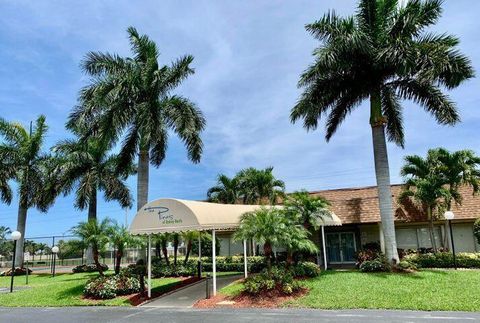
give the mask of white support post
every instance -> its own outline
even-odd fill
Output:
[[[216,296],[217,289],[216,288],[217,284],[216,279],[216,244],[215,229],[213,229],[212,232],[212,262],[213,280],[213,296]]]
[[[151,236],[149,233],[148,238],[148,253],[147,251],[148,259],[148,298],[151,298],[151,260]]]
[[[198,242],[198,253],[199,261],[201,261],[202,254],[201,251],[201,234],[199,231]]]
[[[323,253],[324,269],[327,270],[327,258],[326,251],[325,234],[324,225],[321,226],[322,230],[322,237]]]
[[[243,241],[244,257],[244,278],[247,278],[248,276],[248,275],[247,268],[248,270],[247,263],[247,241],[245,238]]]

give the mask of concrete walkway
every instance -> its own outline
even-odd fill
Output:
[[[143,307],[151,307],[174,308],[189,308],[193,306],[197,301],[206,297],[206,284],[204,279],[203,281],[179,290],[173,292],[173,293],[162,296],[151,301],[141,306]],[[243,275],[234,275],[230,276],[225,276],[217,277],[217,291],[235,281],[239,279],[243,278]],[[211,291],[213,291],[212,280],[210,280]]]

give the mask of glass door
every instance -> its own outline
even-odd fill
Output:
[[[326,245],[328,262],[331,263],[348,263],[355,262],[356,244],[355,240],[355,236],[353,232],[341,232],[337,233],[326,233],[327,247]]]

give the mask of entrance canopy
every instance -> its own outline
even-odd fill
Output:
[[[242,214],[260,209],[260,205],[247,205],[221,204],[204,202],[187,200],[171,199],[158,199],[147,204],[138,211],[131,225],[130,230],[131,234],[150,234],[168,232],[197,231],[216,230],[229,230],[238,228]]]

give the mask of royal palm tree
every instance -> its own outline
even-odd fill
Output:
[[[241,170],[236,176],[238,182],[240,194],[244,204],[262,204],[266,201],[271,204],[275,204],[279,198],[285,197],[285,183],[282,181],[277,179],[273,174],[273,167],[268,167],[264,169],[256,169],[252,167]]]
[[[85,140],[64,140],[57,144],[53,149],[57,154],[58,165],[57,171],[61,187],[65,196],[75,190],[75,208],[82,210],[88,209],[88,221],[97,219],[97,195],[99,191],[103,191],[106,201],[116,200],[123,208],[131,207],[132,203],[132,199],[127,185],[125,181],[129,175],[134,173],[134,167],[130,164],[123,168],[121,173],[119,170],[119,156],[114,154],[109,154],[111,143],[94,137],[91,137]],[[93,263],[93,257],[91,248],[87,248],[87,263]]]
[[[210,188],[207,193],[208,200],[212,202],[227,204],[237,204],[240,200],[240,190],[238,177],[229,178],[229,177],[223,174],[219,174],[217,180],[217,185]]]
[[[28,132],[20,123],[11,123],[0,118],[0,138],[3,139],[0,143],[0,158],[2,165],[2,169],[7,169],[9,174],[7,177],[12,178],[18,184],[18,199],[19,201],[17,223],[17,229],[21,234],[21,238],[17,241],[15,262],[19,267],[23,266],[23,255],[25,232],[28,208],[36,207],[40,212],[46,212],[53,203],[56,196],[56,186],[53,169],[54,165],[53,159],[42,150],[45,136],[47,131],[47,127],[44,116],[40,116]],[[11,190],[9,187],[2,187],[1,192],[2,200],[8,201]]]
[[[435,253],[437,249],[434,232],[434,221],[439,218],[439,215],[446,206],[446,201],[451,198],[450,190],[447,186],[446,179],[442,172],[443,168],[438,159],[438,151],[434,150],[429,150],[426,158],[416,155],[405,156],[405,163],[401,170],[401,175],[406,178],[403,190],[397,199],[402,204],[408,199],[413,200],[419,207],[425,211],[429,224],[429,229],[430,239]]]
[[[116,259],[115,264],[115,274],[119,274],[120,270],[121,260],[124,255],[126,248],[133,245],[136,241],[135,237],[130,234],[128,228],[115,222],[113,222],[108,231],[109,239],[116,251],[115,255]]]
[[[448,210],[452,210],[451,209],[453,199],[457,204],[461,204],[462,200],[462,196],[459,190],[460,186],[468,186],[472,188],[473,194],[477,194],[480,190],[480,159],[472,150],[463,150],[452,152],[452,153],[442,147],[435,150],[438,157],[437,157],[442,166],[441,171],[448,185],[450,193],[450,198],[447,199],[446,204]]]
[[[398,0],[360,0],[357,12],[352,16],[344,18],[330,12],[321,19],[305,27],[321,44],[314,52],[315,62],[301,75],[299,86],[305,90],[291,112],[291,122],[303,120],[304,127],[309,130],[317,129],[320,117],[326,117],[326,140],[329,141],[346,117],[365,100],[370,100],[370,124],[372,131],[375,167],[381,219],[384,233],[387,258],[395,261],[399,260],[397,252],[385,131],[389,140],[404,147],[404,136],[401,100],[412,100],[426,110],[441,124],[454,125],[460,120],[456,106],[441,89],[453,89],[474,75],[470,61],[456,49],[459,41],[456,37],[445,34],[424,33],[427,27],[436,23],[442,12],[442,0],[412,0],[401,6]]]
[[[304,226],[308,231],[311,227],[317,230],[326,219],[331,218],[331,211],[329,210],[330,204],[324,197],[318,196],[313,196],[306,191],[298,191],[288,195],[284,203],[286,211],[294,218],[296,222]]]
[[[57,153],[59,162],[61,184],[65,195],[69,194],[73,190],[75,190],[75,207],[80,210],[88,209],[88,220],[97,220],[97,195],[98,191],[102,191],[107,201],[115,200],[124,208],[131,207],[132,199],[127,185],[125,181],[130,174],[134,174],[134,168],[131,164],[124,168],[124,172],[119,172],[119,156],[114,154],[109,154],[111,144],[98,138],[92,137],[86,140],[65,140],[57,144],[53,149]]]
[[[108,234],[110,230],[111,222],[110,218],[106,218],[100,221],[92,219],[85,222],[80,222],[70,230],[75,235],[81,238],[87,245],[92,246],[93,256],[94,262],[98,271],[101,276],[103,276],[103,270],[99,260],[99,253],[105,246],[109,240]]]
[[[149,172],[149,164],[159,167],[165,157],[169,134],[174,133],[182,140],[187,149],[189,159],[196,163],[200,161],[203,146],[200,134],[205,126],[205,120],[201,111],[187,98],[170,93],[185,79],[194,72],[190,65],[194,58],[189,55],[179,58],[170,66],[161,66],[158,61],[159,53],[156,44],[145,35],[140,35],[135,28],[131,27],[127,30],[133,54],[133,58],[125,58],[107,53],[90,52],[82,63],[83,70],[93,78],[93,82],[82,90],[80,97],[81,104],[71,113],[68,124],[69,128],[87,124],[92,131],[97,131],[103,137],[116,141],[120,138],[124,138],[120,148],[120,157],[124,165],[129,163],[138,155],[137,204],[137,210],[148,202]]]
[[[262,207],[262,208],[252,212],[248,212],[242,215],[239,228],[234,235],[234,240],[241,240],[252,239],[260,243],[263,243],[263,250],[267,263],[268,270],[271,269],[272,250],[274,246],[278,246],[285,240],[288,235],[289,230],[292,226],[287,217],[283,216],[279,210]]]

